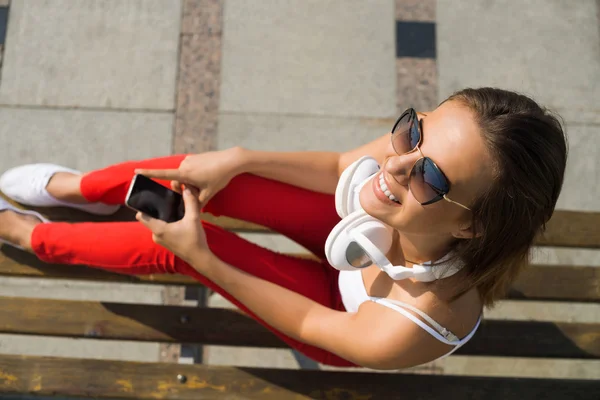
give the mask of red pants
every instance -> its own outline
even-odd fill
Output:
[[[207,204],[204,211],[216,215],[222,215],[263,225],[288,237],[322,258],[321,262],[294,258],[259,247],[217,226],[203,222],[210,250],[223,261],[237,268],[296,292],[332,309],[344,311],[337,284],[337,271],[324,260],[323,246],[330,231],[339,220],[335,210],[333,197],[248,174],[237,176]],[[139,222],[108,222],[104,223],[50,223],[37,225],[32,234],[32,246],[35,253],[41,260],[51,263],[86,265],[120,273],[136,275],[164,273],[178,273],[190,276],[223,296],[268,328],[294,349],[321,363],[337,366],[354,366],[350,362],[322,349],[299,342],[275,330],[247,309],[244,305],[166,249],[152,242],[152,233]],[[162,169],[176,169],[185,156],[179,155],[143,161],[123,163],[86,174],[81,180],[81,192],[88,201],[110,204],[123,204],[135,168]],[[170,182],[161,182],[168,187]]]

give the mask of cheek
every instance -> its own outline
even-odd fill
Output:
[[[420,205],[415,199],[406,205],[402,210],[392,217],[388,223],[401,232],[428,235],[437,235],[443,233],[448,233],[454,229],[456,219],[453,212],[449,210],[442,204],[436,204],[425,206]]]

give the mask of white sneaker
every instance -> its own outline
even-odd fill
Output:
[[[44,217],[40,214],[34,211],[20,209],[14,206],[8,202],[4,199],[0,197],[0,212],[7,211],[5,210],[10,210],[23,215],[29,215],[34,216],[44,223],[51,222]],[[11,242],[1,239],[0,238],[0,243],[4,243],[16,248],[23,250],[23,247],[17,245]]]
[[[68,207],[82,210],[92,214],[101,215],[110,215],[115,213],[120,207],[119,205],[109,205],[101,203],[96,203],[78,204],[65,202],[57,199],[51,196],[46,189],[46,187],[51,177],[58,172],[66,172],[81,175],[81,172],[64,167],[52,164],[31,164],[13,168],[0,175],[0,191],[10,198],[22,204],[39,207]]]

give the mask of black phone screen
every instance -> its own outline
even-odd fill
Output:
[[[142,175],[137,175],[132,184],[127,202],[128,206],[152,217],[158,219],[168,222],[174,222],[183,218],[184,214],[184,205],[182,196],[178,193],[171,190]]]

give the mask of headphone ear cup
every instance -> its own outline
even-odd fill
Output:
[[[372,256],[365,251],[354,239],[353,232],[359,232],[363,235],[379,249],[385,254],[391,246],[392,240],[392,232],[391,228],[367,214],[364,210],[360,209],[343,218],[332,230],[325,243],[325,252],[327,260],[331,266],[339,270],[345,270],[349,271],[356,270],[371,265],[372,263],[365,264],[362,260],[366,257],[372,260]]]
[[[360,208],[358,197],[358,193],[362,187],[367,182],[369,178],[379,171],[379,166],[375,159],[368,156],[364,156],[347,167],[343,172],[339,179],[335,194],[335,200],[336,210],[339,216],[343,218]]]

